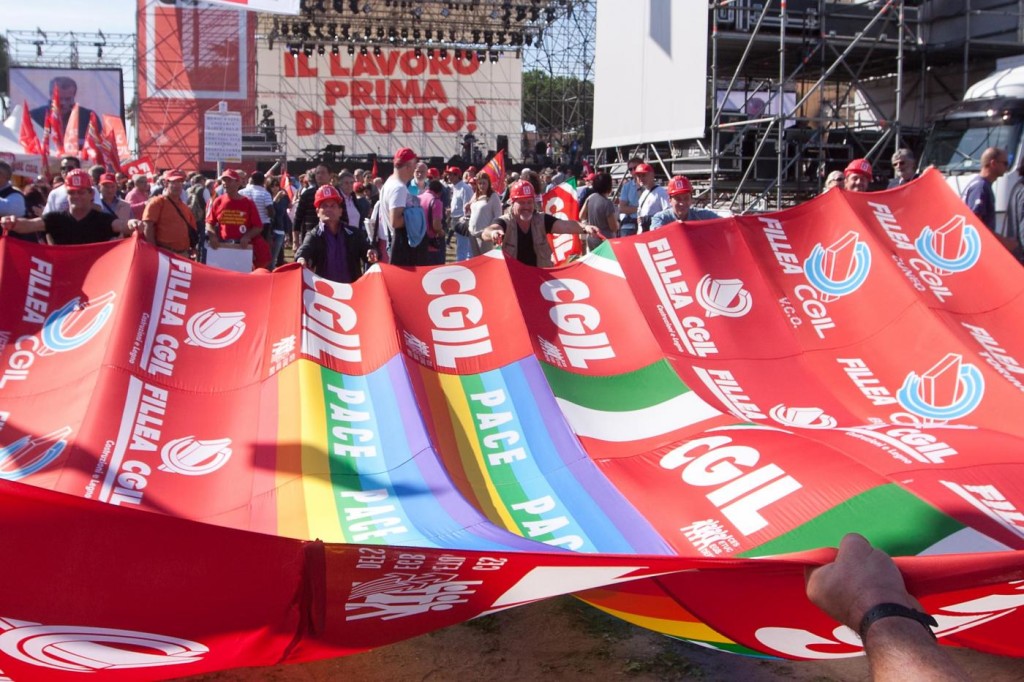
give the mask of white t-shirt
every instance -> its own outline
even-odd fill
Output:
[[[410,204],[411,195],[407,186],[399,180],[398,176],[393,174],[384,184],[381,190],[379,202],[379,225],[377,238],[387,240],[394,234],[394,228],[391,222],[391,213],[394,208],[404,208]]]
[[[251,199],[257,207],[261,223],[265,225],[270,223],[271,220],[267,208],[273,205],[273,199],[268,190],[264,187],[260,185],[249,184],[238,193]]]
[[[661,186],[655,186],[649,191],[644,188],[640,188],[638,197],[639,203],[637,213],[638,217],[650,217],[670,207],[669,197],[665,188]]]
[[[459,218],[465,216],[465,209],[472,199],[474,193],[472,187],[464,181],[460,180],[452,186],[450,209],[452,218]]]

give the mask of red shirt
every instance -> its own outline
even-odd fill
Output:
[[[236,199],[231,199],[226,193],[212,200],[207,211],[206,222],[218,227],[219,238],[223,240],[238,240],[251,229],[262,232],[262,225],[257,207],[252,200],[244,196],[240,196]]]

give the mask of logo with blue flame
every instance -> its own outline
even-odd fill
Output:
[[[820,243],[815,245],[804,264],[805,275],[810,284],[824,294],[837,298],[854,292],[866,281],[871,265],[871,254],[866,244],[858,240],[856,231],[850,231],[828,247],[823,247]]]
[[[958,215],[950,219],[946,224],[934,231],[929,227],[924,228],[914,243],[917,250],[923,259],[936,268],[949,273],[956,273],[968,270],[978,262],[981,252],[981,242],[979,232],[972,226],[967,224],[964,216]]]
[[[927,419],[947,421],[961,418],[976,410],[984,395],[984,380],[978,368],[971,364],[962,362],[962,355],[955,353],[950,353],[920,376],[914,372],[909,373],[897,394],[897,400],[908,411]]]
[[[42,340],[47,349],[52,352],[67,352],[82,346],[92,339],[103,327],[113,313],[115,293],[111,291],[83,304],[80,297],[75,297],[49,315],[44,323],[41,333]]]

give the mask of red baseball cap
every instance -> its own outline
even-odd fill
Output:
[[[172,170],[165,173],[164,180],[171,182],[178,181],[182,181],[186,180],[186,175],[182,171],[178,170]]]
[[[691,182],[685,176],[680,175],[670,178],[667,189],[669,196],[673,196],[686,193],[692,193],[693,189]]]
[[[362,182],[355,182],[353,185],[353,191],[356,192],[362,192],[365,187],[364,183]]]
[[[68,190],[86,190],[92,188],[92,181],[89,173],[81,169],[73,169],[66,174],[64,178],[64,184]]]
[[[590,173],[586,175],[585,180],[587,182],[592,182],[596,179],[597,175],[596,173]]]
[[[634,170],[634,175],[637,175],[650,173],[654,174],[654,170],[652,166],[646,163],[640,163]]]
[[[336,188],[331,183],[318,188],[315,194],[314,205],[317,210],[323,202],[333,201],[338,202],[340,205],[343,200],[342,197]]]
[[[511,185],[509,198],[513,201],[517,201],[523,199],[527,199],[531,200],[535,199],[536,195],[535,189],[529,181],[525,180],[519,180]]]
[[[850,162],[844,171],[844,175],[853,173],[865,176],[869,179],[873,178],[872,166],[865,158],[858,158]]]
[[[447,173],[452,174],[460,175],[461,171],[458,167],[454,166],[449,166],[446,170]]]
[[[435,168],[428,168],[427,175],[428,179],[440,179],[440,172]]]
[[[417,154],[410,148],[404,147],[396,151],[393,158],[394,165],[403,165],[407,163],[418,159]]]
[[[221,179],[231,179],[237,181],[242,180],[239,174],[236,170],[230,169],[225,169],[218,178]]]
[[[117,183],[115,175],[110,173],[106,173],[101,175],[98,184],[102,185],[107,184],[112,184],[116,185]]]

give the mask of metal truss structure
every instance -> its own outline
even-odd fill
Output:
[[[820,192],[827,172],[843,168],[853,158],[866,157],[875,165],[876,176],[891,175],[890,152],[905,146],[919,153],[926,124],[930,116],[959,100],[970,83],[993,69],[997,57],[1021,53],[1022,8],[1016,0],[809,0],[714,0],[711,5],[711,26],[708,117],[709,135],[700,141],[652,141],[630,152],[658,160],[668,174],[689,174],[710,203],[739,212],[785,207]],[[785,103],[772,110],[760,106],[772,100]]]
[[[122,73],[124,92],[135,93],[136,63],[136,38],[134,34],[112,33],[106,34],[101,30],[94,33],[38,30],[32,31],[6,31],[11,66],[71,69],[97,69],[120,68]],[[126,102],[126,117],[132,110],[132,102]]]

